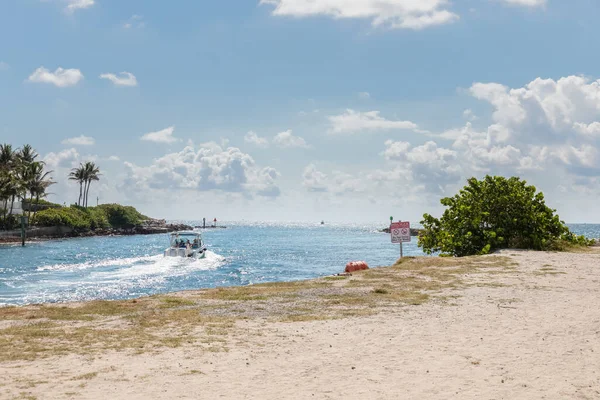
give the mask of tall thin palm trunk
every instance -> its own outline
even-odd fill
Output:
[[[87,207],[87,194],[89,183],[89,182],[87,179],[84,183],[84,203],[83,205],[86,209]]]
[[[14,194],[11,199],[11,204],[10,211],[8,215],[12,215],[14,206],[15,196]]]
[[[36,195],[36,205],[34,211],[32,220],[30,221],[30,225],[32,225],[34,224],[38,209],[39,205],[39,195],[40,194]]]
[[[89,192],[91,184],[91,181],[88,181],[88,184],[86,192],[86,209],[88,206],[89,196]]]

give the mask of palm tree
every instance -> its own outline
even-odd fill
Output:
[[[0,204],[2,211],[3,221],[3,225],[7,225],[8,218],[12,213],[15,198],[20,192],[20,182],[17,176],[16,169],[18,162],[15,152],[10,144],[0,144]],[[10,213],[8,204],[10,199]]]
[[[0,144],[0,169],[5,171],[13,168],[16,160],[16,153],[13,149],[11,144]]]
[[[85,207],[88,208],[88,198],[90,186],[92,181],[99,181],[99,176],[101,176],[99,167],[94,164],[96,163],[90,162],[86,162],[84,166],[84,175],[86,184],[84,198]]]
[[[22,149],[18,150],[15,155],[20,162],[23,163],[27,164],[32,163],[38,158],[39,154],[35,151],[31,145],[27,144],[25,145],[24,145]]]
[[[46,190],[50,186],[56,183],[47,177],[54,171],[44,171],[44,162],[32,162],[27,168],[27,179],[25,182],[26,189],[30,196],[30,200],[33,200],[34,196],[36,200],[35,204],[39,203],[39,199],[47,196]],[[37,206],[34,209],[34,214],[32,224],[35,219],[35,216],[37,212]],[[31,216],[31,207],[28,212],[28,216]]]
[[[77,204],[78,206],[82,206],[83,185],[85,180],[85,169],[82,163],[78,168],[73,168],[70,173],[68,178],[69,180],[73,180],[78,182],[80,186],[79,197]]]
[[[7,172],[3,170],[0,170],[0,209],[3,225],[6,218],[8,211],[8,200],[11,196],[11,192],[13,181],[11,175]]]
[[[39,156],[32,146],[26,144],[22,149],[13,150],[12,146],[8,144],[2,144],[0,147],[0,208],[2,218],[0,221],[0,225],[10,228],[13,220],[12,216],[14,207],[15,200],[20,199],[25,201],[30,200],[29,216],[31,216],[33,201],[34,197],[38,203],[39,199],[45,197],[47,188],[55,183],[48,177],[53,171],[44,171],[46,164],[42,161],[35,161]],[[36,213],[37,209],[34,209],[34,220]]]

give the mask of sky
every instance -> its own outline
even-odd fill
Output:
[[[453,195],[472,177],[490,175],[519,176],[545,193],[546,201],[567,222],[600,222],[600,81],[598,48],[600,4],[597,0],[235,0],[226,1],[90,0],[0,0],[0,143],[34,145],[56,181],[47,200],[69,204],[77,201],[78,185],[66,179],[70,170],[85,161],[94,161],[102,171],[101,180],[90,189],[90,202],[131,204],[152,217],[175,219],[362,222],[388,221],[390,216],[418,224],[424,213],[441,214],[440,198]]]

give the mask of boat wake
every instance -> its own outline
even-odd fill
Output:
[[[0,288],[4,287],[6,293],[0,293],[0,304],[26,304],[52,302],[83,301],[97,299],[132,298],[150,294],[173,291],[185,287],[203,287],[202,282],[210,279],[203,271],[216,270],[226,264],[225,258],[208,250],[205,259],[197,259],[166,257],[162,255],[127,258],[106,259],[72,264],[55,264],[40,266],[35,272],[0,281]],[[188,285],[182,285],[181,281],[187,281]],[[29,295],[23,296],[23,291]]]
[[[137,275],[145,275],[155,273],[164,273],[172,270],[174,272],[183,270],[189,272],[191,271],[217,269],[224,261],[225,258],[210,251],[207,251],[206,257],[200,260],[192,259],[169,257],[165,257],[161,255],[126,258],[116,258],[70,264],[53,264],[41,266],[36,269],[36,272],[72,272],[88,270],[91,274],[95,270],[101,273],[111,273],[128,276]]]

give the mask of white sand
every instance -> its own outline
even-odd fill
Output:
[[[331,321],[280,323],[239,322],[242,332],[229,337],[229,353],[196,353],[192,348],[166,349],[158,355],[144,354],[136,356],[110,353],[94,358],[76,356],[0,365],[0,398],[31,396],[44,399],[402,399],[600,399],[600,254],[563,254],[506,251],[521,265],[517,274],[491,276],[486,280],[508,284],[504,287],[474,287],[460,290],[461,298],[452,301],[455,305],[436,301],[419,306],[406,307],[374,316]],[[549,265],[566,274],[539,275],[534,272]],[[90,380],[72,378],[87,373],[98,373]]]

